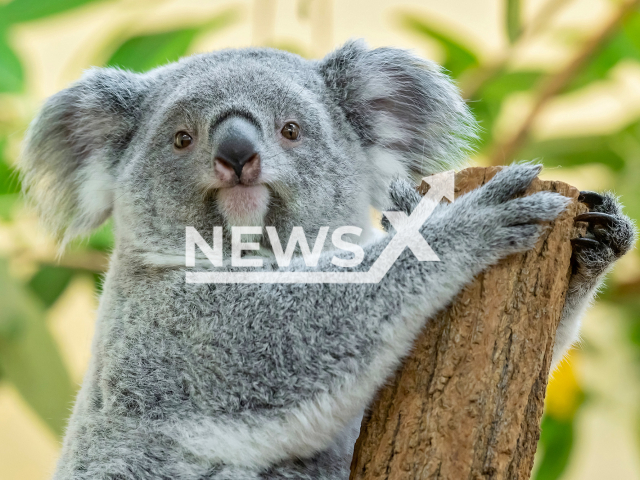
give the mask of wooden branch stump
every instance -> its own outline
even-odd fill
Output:
[[[573,221],[574,216],[587,210],[577,200],[578,190],[566,184],[535,179],[527,194],[544,190],[558,192],[575,200],[564,213],[558,218],[532,251],[511,256],[479,276],[458,296],[450,306],[428,322],[413,351],[387,386],[380,391],[363,421],[360,436],[355,446],[351,476],[352,480],[395,479],[529,479],[539,436],[539,428],[556,329],[561,315],[570,276],[571,238],[578,233]],[[456,175],[456,197],[484,184],[498,171],[499,167],[465,169]]]

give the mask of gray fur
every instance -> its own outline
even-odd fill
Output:
[[[92,69],[85,73],[83,79],[71,87],[50,98],[27,133],[22,166],[25,182],[29,187],[42,218],[53,232],[64,242],[78,235],[90,232],[101,224],[110,216],[113,198],[114,179],[120,167],[120,159],[136,129],[141,112],[142,95],[146,87],[147,81],[145,76],[138,76],[116,69]],[[88,205],[80,192],[84,184],[90,184],[95,187],[92,191],[95,202],[93,206]]]
[[[379,284],[321,284],[197,285],[185,283],[184,248],[186,225],[208,233],[217,225],[229,225],[210,186],[216,124],[229,114],[246,117],[259,127],[262,137],[259,150],[270,200],[266,215],[255,223],[275,226],[279,232],[289,232],[294,225],[315,233],[320,226],[356,225],[370,230],[370,204],[410,209],[419,198],[406,179],[457,166],[474,131],[470,114],[448,79],[435,66],[398,49],[368,50],[361,42],[351,42],[318,63],[271,49],[229,50],[191,57],[142,75],[114,70],[92,70],[73,86],[49,99],[28,133],[22,164],[26,186],[50,227],[64,239],[87,232],[113,214],[116,243],[99,308],[91,362],[73,411],[54,479],[346,479],[359,422],[374,394],[408,351],[426,319],[445,306],[474,276],[509,254],[530,249],[545,227],[540,222],[554,219],[565,207],[568,199],[548,192],[517,199],[541,168],[527,163],[506,168],[485,186],[449,204],[440,204],[420,230],[442,261],[420,263],[406,250]],[[304,137],[294,148],[283,146],[276,134],[283,122],[296,119]],[[385,237],[364,243],[365,259],[356,270],[368,270],[390,239]],[[173,135],[182,129],[192,133],[196,143],[187,151],[173,150]],[[342,270],[331,263],[333,252],[324,252],[317,268],[324,271]],[[309,270],[298,256],[287,269],[294,271]],[[267,261],[265,269],[278,268]]]
[[[574,249],[573,260],[573,271],[566,299],[561,322],[557,330],[552,361],[553,369],[558,365],[573,344],[578,341],[582,317],[587,308],[592,304],[599,290],[603,284],[607,273],[617,260],[633,248],[637,238],[637,232],[634,222],[623,213],[622,205],[613,193],[609,192],[602,195],[602,204],[593,207],[590,211],[607,214],[613,216],[613,223],[606,228],[589,226],[585,237],[598,240],[598,246],[589,248],[578,247]]]

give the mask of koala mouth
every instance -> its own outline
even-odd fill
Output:
[[[262,226],[269,206],[271,195],[269,190],[266,185],[262,184],[252,185],[245,185],[239,184],[232,187],[222,188],[217,190],[216,196],[219,209],[229,226]]]

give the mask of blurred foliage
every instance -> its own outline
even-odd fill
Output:
[[[626,59],[636,61],[640,61],[640,13],[635,13],[626,19],[620,28],[609,41],[602,44],[594,56],[590,60],[586,66],[567,88],[567,91],[576,90],[590,85],[594,82],[606,79],[611,71],[622,61]]]
[[[20,182],[16,171],[4,157],[3,153],[6,145],[6,139],[0,137],[0,220],[10,220],[14,204],[20,200]]]
[[[472,48],[466,46],[464,41],[454,38],[436,26],[436,22],[430,22],[429,20],[409,14],[404,14],[399,18],[403,27],[417,34],[433,40],[444,50],[444,58],[442,65],[452,77],[457,78],[464,72],[479,65],[479,61],[477,55]]]
[[[185,29],[131,38],[121,45],[108,61],[106,65],[142,72],[149,70],[155,67],[177,59],[184,55],[198,32],[196,28]]]
[[[42,304],[48,308],[53,304],[66,288],[70,282],[74,272],[70,269],[57,266],[47,265],[43,265],[31,279],[28,286],[32,293],[39,298]]]
[[[57,435],[61,435],[72,403],[75,389],[71,382],[56,345],[47,328],[45,321],[45,305],[32,295],[21,285],[9,275],[6,260],[0,263],[0,303],[3,307],[0,311],[0,366],[4,378],[15,385],[23,397]],[[55,284],[54,288],[61,288]]]
[[[12,24],[31,21],[57,14],[96,0],[14,0],[10,2],[0,6],[0,92],[17,92],[22,90],[24,81],[23,69],[20,60],[9,44],[7,33]]]
[[[218,30],[236,20],[238,13],[234,10],[227,10],[200,26],[169,31],[148,35],[132,37],[121,44],[106,63],[107,66],[114,66],[139,72],[143,72],[164,64],[175,61],[186,54],[197,35],[210,31]]]
[[[46,323],[47,309],[53,306],[76,275],[92,272],[99,292],[103,274],[94,264],[66,262],[64,257],[58,265],[54,259],[39,261],[30,278],[19,280],[10,275],[10,264],[0,258],[0,380],[12,383],[31,407],[57,435],[61,435],[75,391]],[[464,31],[444,27],[438,20],[422,14],[404,11],[397,16],[399,27],[419,39],[440,46],[443,66],[458,82],[482,128],[477,146],[480,154],[490,158],[497,145],[502,143],[497,127],[507,101],[520,94],[537,99],[544,86],[557,78],[558,72],[532,68],[514,68],[511,61],[525,38],[545,31],[545,22],[538,22],[532,31],[523,19],[524,0],[504,0],[504,33],[508,45],[503,58],[486,59]],[[640,117],[617,130],[596,135],[561,137],[541,141],[529,135],[513,158],[538,158],[549,166],[577,167],[595,164],[603,166],[613,176],[617,193],[623,195],[627,210],[633,217],[640,218],[640,193],[635,179],[640,177]],[[209,18],[196,19],[189,25],[143,34],[124,34],[114,26],[113,36],[117,41],[108,45],[100,54],[104,64],[141,72],[174,60],[188,53],[199,36],[220,30],[238,19],[237,10],[225,10]],[[0,109],[4,100],[25,98],[26,70],[11,41],[12,25],[51,17],[97,1],[90,0],[14,0],[0,4]],[[586,396],[570,376],[559,382],[566,387],[562,392],[549,392],[547,409],[543,420],[536,480],[559,480],[569,460],[573,443],[575,418]],[[576,94],[610,79],[613,71],[624,62],[640,63],[640,12],[635,10],[597,44],[597,48],[571,76],[554,98]],[[20,204],[20,183],[13,166],[11,136],[25,128],[27,118],[8,120],[0,114],[0,221],[12,222]],[[627,319],[630,341],[636,348],[640,366],[640,281],[626,285],[610,282],[600,301],[617,303]],[[70,255],[106,255],[113,247],[113,233],[110,221],[91,236],[70,246]],[[272,45],[304,53],[303,49],[294,41]],[[309,2],[299,2],[299,15],[308,15]],[[546,25],[551,24],[554,18],[546,18]]]
[[[535,480],[554,480],[560,478],[568,463],[573,445],[575,433],[576,413],[585,401],[586,396],[578,383],[575,373],[573,364],[565,360],[560,365],[553,374],[553,380],[548,387],[544,415],[541,426],[542,430],[538,450],[538,462]]]
[[[6,32],[0,32],[0,92],[17,92],[21,90],[24,80],[24,75],[20,61],[9,45],[6,36]]]
[[[543,417],[541,428],[541,435],[540,439],[539,450],[542,454],[541,459],[535,477],[536,480],[553,480],[561,478],[569,459],[573,445],[574,435],[574,418],[559,420],[548,414]]]
[[[0,7],[0,17],[6,25],[16,23],[32,21],[57,14],[90,3],[97,1],[95,0],[57,0],[53,1],[49,0],[14,0]]]
[[[521,33],[522,26],[521,23],[521,0],[506,0],[506,29],[510,44],[516,42]]]

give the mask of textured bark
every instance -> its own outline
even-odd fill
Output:
[[[557,192],[574,199],[568,210],[556,221],[531,252],[511,256],[479,276],[461,292],[450,306],[428,322],[413,351],[386,387],[381,390],[363,421],[360,435],[354,450],[351,479],[529,479],[539,435],[539,429],[555,334],[563,306],[570,276],[571,238],[578,233],[572,219],[587,209],[577,202],[578,192],[575,188],[560,182],[541,181],[536,179],[526,194],[545,190]],[[499,167],[467,169],[456,175],[456,196],[482,185],[496,173]]]

